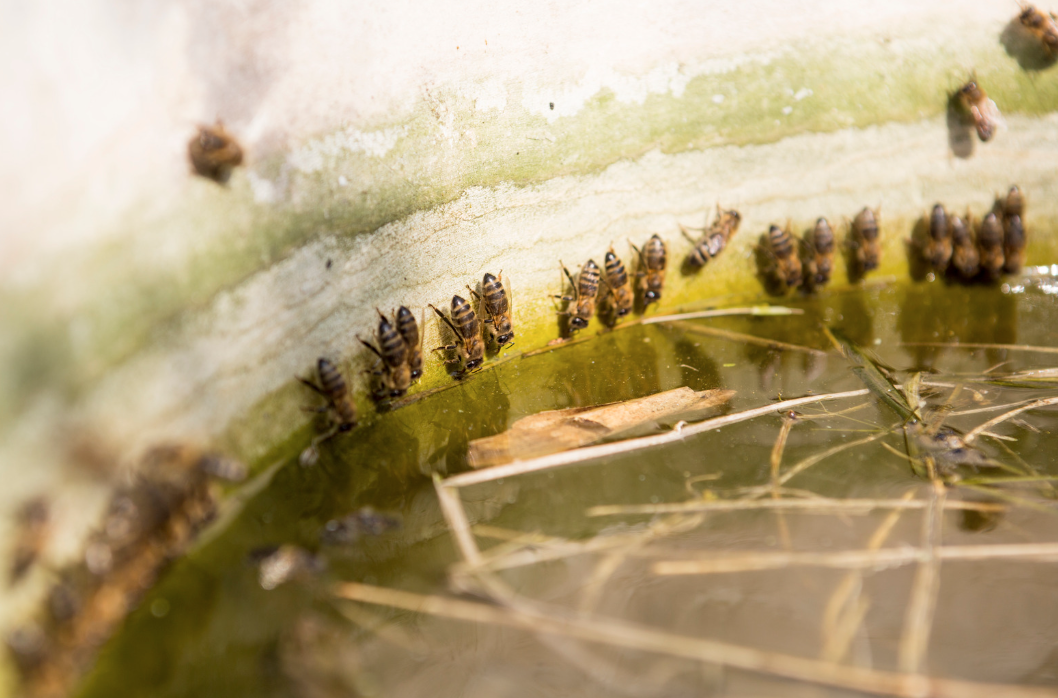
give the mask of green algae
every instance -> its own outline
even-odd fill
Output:
[[[590,98],[576,115],[549,121],[521,107],[522,89],[512,84],[504,111],[479,112],[461,89],[436,90],[407,117],[377,127],[399,133],[391,149],[380,158],[354,149],[338,150],[310,172],[289,168],[278,155],[264,155],[252,178],[238,173],[228,189],[194,180],[169,208],[145,204],[130,211],[110,242],[93,250],[59,254],[53,267],[63,275],[63,288],[79,287],[75,299],[61,298],[49,278],[29,288],[0,293],[0,303],[21,310],[5,319],[2,357],[11,374],[0,391],[0,422],[9,424],[39,391],[47,388],[73,401],[110,369],[147,348],[179,335],[215,297],[323,235],[349,239],[410,215],[454,200],[470,187],[491,187],[503,182],[523,187],[559,176],[589,174],[656,148],[668,153],[720,146],[771,143],[798,134],[924,120],[945,113],[948,94],[960,84],[969,65],[1006,114],[1044,115],[1058,107],[1058,87],[1041,72],[1023,70],[998,40],[1003,27],[989,26],[966,33],[960,45],[937,44],[926,36],[895,41],[840,38],[818,48],[775,47],[734,67],[691,77],[681,93],[649,94],[641,103],[622,101],[608,89]],[[690,303],[704,293],[720,297],[748,286],[746,276],[724,259],[710,271],[710,284],[688,292],[674,279],[665,305]],[[158,240],[186,238],[191,230],[202,243],[175,265],[151,255]],[[255,196],[254,187],[266,179],[279,192],[274,200]],[[541,315],[529,318],[528,326],[548,321]],[[535,340],[546,335],[526,332],[526,339]]]
[[[650,325],[609,333],[558,351],[510,361],[326,443],[317,467],[298,467],[295,454],[312,436],[306,432],[259,458],[262,463],[285,463],[226,527],[170,569],[108,645],[78,695],[295,695],[282,666],[283,644],[298,618],[320,613],[339,623],[350,643],[368,642],[372,633],[338,619],[324,591],[327,581],[352,580],[432,593],[445,592],[445,569],[457,558],[432,494],[429,474],[465,471],[467,442],[500,432],[520,417],[544,410],[624,400],[684,385],[698,390],[723,386],[738,391],[731,410],[741,410],[780,397],[854,389],[861,384],[833,350],[818,367],[810,355],[776,351]],[[902,346],[900,342],[1047,344],[1056,309],[1044,292],[1003,293],[999,288],[906,283],[789,300],[804,316],[715,318],[704,324],[827,350],[822,326],[829,323],[894,367],[956,375],[981,372],[1004,360],[1010,372],[1037,366],[1033,355],[1015,351]],[[603,533],[613,522],[583,517],[584,508],[597,504],[634,504],[684,500],[686,478],[719,473],[707,486],[722,492],[765,481],[778,417],[733,426],[650,452],[619,456],[604,464],[537,473],[481,496],[491,502],[480,516],[494,525],[583,539]],[[404,512],[405,528],[399,535],[364,540],[350,548],[322,550],[331,565],[322,582],[262,591],[247,557],[256,547],[290,542],[319,550],[318,531],[328,519],[365,505]],[[893,496],[918,482],[903,460],[876,444],[817,465],[792,484],[830,496]],[[841,428],[799,426],[785,456],[789,464],[849,438],[850,432],[887,426],[894,416],[872,399]],[[1044,473],[1057,472],[1053,434],[1018,427],[1015,448]],[[710,528],[722,546],[740,541],[772,517],[746,513],[717,521]],[[999,403],[1037,392],[1000,391],[989,398]],[[564,578],[564,569],[546,567],[535,581]],[[827,534],[839,540],[852,524],[846,520]],[[478,487],[463,494],[469,505],[476,500]],[[1014,527],[1024,536],[1028,523],[1020,518]],[[864,539],[873,529],[856,526]],[[896,432],[887,440],[900,447]]]

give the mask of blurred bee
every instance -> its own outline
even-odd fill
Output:
[[[429,307],[452,329],[456,336],[457,343],[435,348],[434,351],[445,351],[456,350],[458,357],[453,360],[448,360],[444,363],[461,363],[464,371],[470,371],[480,366],[484,362],[485,344],[480,335],[479,323],[476,314],[467,301],[458,296],[453,296],[451,303],[451,320],[431,304]]]
[[[665,244],[658,235],[654,234],[648,241],[642,251],[631,242],[630,243],[638,255],[639,261],[636,273],[637,285],[641,299],[641,304],[644,309],[651,304],[660,301],[664,283],[667,258]]]
[[[570,316],[569,324],[572,331],[576,331],[587,327],[591,318],[594,313],[600,278],[600,271],[594,260],[589,260],[582,267],[575,281],[567,268],[562,264],[563,271],[570,282],[573,289],[573,296],[555,295],[556,298],[573,304],[573,311],[565,311],[559,314]]]
[[[390,514],[377,511],[370,507],[365,507],[341,518],[329,521],[320,533],[321,543],[338,545],[353,543],[366,535],[377,536],[387,532],[399,529],[403,523],[399,514]]]
[[[189,141],[188,148],[190,160],[196,172],[219,183],[227,182],[234,167],[242,163],[243,151],[232,135],[225,130],[222,122],[218,120],[214,126],[199,126],[197,134]]]
[[[758,269],[768,292],[778,295],[784,294],[790,289],[800,287],[802,279],[802,267],[797,248],[797,240],[790,232],[790,225],[788,221],[786,227],[782,229],[775,225],[771,225],[767,234],[761,236],[758,246]]]
[[[696,270],[705,266],[709,260],[719,255],[726,246],[732,236],[736,233],[741,221],[740,213],[736,210],[723,211],[717,203],[716,216],[712,224],[706,229],[693,229],[680,225],[681,233],[693,244],[693,250],[688,254],[687,262],[690,267]],[[688,232],[693,230],[704,233],[697,239],[693,238]]]
[[[1018,185],[1012,185],[1005,197],[997,197],[994,211],[1005,220],[1012,216],[1024,217],[1025,201],[1024,196]]]
[[[951,233],[952,247],[951,265],[949,269],[954,272],[964,280],[970,280],[978,274],[980,268],[978,251],[969,226],[967,222],[970,218],[968,213],[966,221],[957,215],[950,215],[949,220]]]
[[[929,221],[929,236],[923,254],[925,260],[933,271],[939,274],[945,272],[950,264],[952,253],[951,226],[947,212],[941,204],[937,203],[932,210]]]
[[[285,583],[292,581],[309,581],[326,569],[326,560],[296,545],[286,544],[257,549],[250,552],[250,561],[258,565],[258,580],[261,587],[266,590],[272,590]]]
[[[1024,263],[1025,256],[1026,238],[1025,232],[1020,215],[1013,215],[1004,222],[1004,241],[1003,245],[1004,263],[1003,271],[1008,274],[1015,274],[1019,272]]]
[[[375,393],[377,397],[399,397],[405,394],[412,381],[410,367],[407,361],[408,347],[403,337],[379,309],[375,309],[380,318],[377,336],[379,348],[359,338],[360,342],[378,356],[383,365],[382,370],[374,369],[373,373],[381,378],[382,384],[381,389]]]
[[[957,99],[962,107],[971,117],[979,138],[983,142],[989,141],[1002,121],[1001,115],[996,105],[979,86],[976,79],[972,79],[956,92]]]
[[[319,357],[317,365],[319,386],[312,380],[296,376],[299,381],[326,399],[327,406],[315,408],[302,408],[315,412],[328,414],[333,427],[325,433],[313,439],[312,443],[302,453],[299,460],[303,466],[313,465],[318,458],[317,445],[339,433],[348,432],[357,425],[356,410],[344,378],[336,366],[324,357]]]
[[[626,316],[632,311],[634,304],[634,295],[625,266],[611,247],[606,254],[604,263],[605,273],[604,277],[607,290],[606,300],[607,310],[614,323]]]
[[[826,218],[820,217],[812,230],[806,232],[803,238],[803,243],[801,248],[803,273],[803,284],[806,292],[810,293],[823,286],[829,282],[833,267],[833,260],[835,249],[835,236]]]
[[[865,207],[854,219],[850,227],[846,244],[850,251],[851,261],[850,269],[856,278],[878,267],[880,260],[881,250],[879,242],[879,225],[877,212]]]
[[[990,280],[997,278],[1003,269],[1005,260],[1003,251],[1004,239],[1004,233],[1001,223],[994,212],[989,212],[982,221],[977,233],[977,243],[980,267],[985,277]]]
[[[407,362],[410,372],[410,377],[413,382],[419,379],[422,375],[424,362],[419,329],[415,317],[407,307],[401,306],[398,311],[396,318],[397,328],[407,347]]]
[[[1021,24],[1034,36],[1039,40],[1042,47],[1047,56],[1053,58],[1058,52],[1058,25],[1055,21],[1057,19],[1053,12],[1046,15],[1031,5],[1025,5],[1018,17]]]
[[[49,537],[50,529],[50,508],[45,497],[35,497],[23,503],[18,509],[15,516],[14,547],[9,575],[9,583],[13,585],[19,582],[25,576],[39,556]]]
[[[482,285],[482,296],[467,286],[471,294],[480,301],[488,317],[485,323],[485,327],[492,341],[496,343],[498,349],[513,343],[514,334],[512,323],[510,306],[505,288],[502,281],[502,269],[498,278],[489,273],[484,274]]]

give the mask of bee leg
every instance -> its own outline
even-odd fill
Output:
[[[317,393],[322,396],[326,398],[328,397],[327,394],[312,381],[308,379],[299,376],[295,376],[297,380]]]
[[[459,345],[446,345],[444,346],[437,347],[431,350],[435,352],[440,351],[444,351],[457,350],[459,347]]]
[[[304,412],[319,414],[327,413],[330,409],[330,406],[324,407],[318,407],[302,406],[300,409]]]

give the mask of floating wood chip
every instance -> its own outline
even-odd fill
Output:
[[[473,468],[482,468],[502,464],[517,459],[532,458],[578,448],[621,436],[661,421],[681,416],[705,416],[700,413],[726,403],[734,395],[734,391],[717,389],[697,392],[687,386],[641,398],[597,406],[548,411],[526,417],[515,422],[507,432],[470,442],[468,460]]]

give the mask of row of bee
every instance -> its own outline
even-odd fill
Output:
[[[66,695],[79,675],[91,662],[97,649],[138,603],[166,563],[183,554],[204,526],[216,516],[216,496],[211,480],[235,482],[245,479],[248,469],[236,460],[185,445],[156,447],[147,453],[135,479],[114,491],[99,528],[89,536],[81,559],[54,571],[56,579],[47,591],[41,615],[16,628],[6,639],[7,649],[20,672],[26,695]],[[11,586],[22,581],[51,539],[51,511],[46,499],[38,498],[25,503],[15,520],[15,547],[9,577]]]
[[[927,222],[921,222],[916,228],[909,244],[914,262],[911,275],[918,277],[925,271],[965,282],[978,281],[993,282],[1003,274],[1018,273],[1024,262],[1027,237],[1023,221],[1026,199],[1017,185],[1011,187],[1006,196],[997,197],[992,211],[983,217],[974,230],[973,219],[968,210],[965,218],[948,212],[940,202],[934,206]]]

